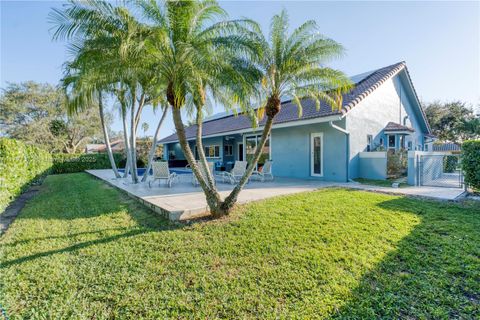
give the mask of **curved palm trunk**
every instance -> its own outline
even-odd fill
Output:
[[[122,120],[124,140],[125,151],[127,159],[126,161],[125,170],[123,177],[125,178],[129,176],[128,175],[130,171],[129,169],[131,165],[130,142],[129,144],[127,120],[126,107],[125,105],[122,105]]]
[[[218,218],[218,211],[220,210],[222,201],[220,196],[218,192],[214,189],[210,188],[204,180],[200,172],[192,152],[188,144],[187,137],[186,139],[185,129],[182,121],[180,108],[173,106],[172,111],[174,123],[179,141],[185,156],[193,172],[205,194],[207,203],[213,216]]]
[[[158,138],[159,140],[158,134],[159,136],[160,129],[165,119],[168,112],[168,108],[165,108],[163,112],[162,116],[157,126],[153,139],[152,146],[149,152],[148,161],[145,173],[143,175],[141,181],[145,182],[148,176],[148,172],[150,171],[157,146]]]
[[[127,178],[130,171],[130,152],[127,148],[125,143],[126,161],[126,165],[125,163],[123,178]],[[126,140],[128,139],[126,134],[124,134],[124,141],[128,141]]]
[[[268,116],[263,130],[261,139],[259,144],[256,150],[252,162],[248,166],[246,171],[242,177],[239,182],[232,191],[225,199],[221,206],[221,214],[228,214],[236,203],[239,194],[251,175],[255,167],[259,160],[267,139],[270,134],[273,123],[273,117]]]
[[[196,122],[197,126],[196,135],[196,140],[197,152],[199,156],[199,161],[204,171],[207,175],[207,181],[206,181],[211,189],[216,190],[216,189],[212,175],[214,173],[212,173],[208,170],[208,166],[206,157],[204,151],[202,139],[202,135],[203,125],[202,117],[201,108],[197,108],[197,113]]]
[[[98,93],[99,105],[99,111],[101,122],[103,132],[107,151],[111,166],[116,178],[120,178],[121,177],[119,173],[118,172],[116,164],[113,155],[109,139],[108,133],[108,129],[105,122],[103,104],[101,92]]]
[[[138,176],[136,159],[136,138],[135,131],[136,133],[135,120],[135,92],[132,92],[132,102],[130,112],[131,110],[130,121],[130,154],[131,164],[130,162],[131,172],[132,182],[136,184],[137,182],[138,184]]]

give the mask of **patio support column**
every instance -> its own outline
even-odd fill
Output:
[[[350,147],[349,143],[350,141],[349,137],[350,133],[349,131],[342,128],[334,124],[333,121],[329,121],[329,126],[345,134],[346,142],[346,182],[349,182],[349,169]]]

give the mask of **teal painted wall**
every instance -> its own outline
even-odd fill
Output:
[[[356,178],[361,176],[359,160],[359,152],[366,151],[367,145],[367,135],[372,135],[374,139],[374,145],[379,145],[382,137],[384,140],[384,146],[387,142],[386,137],[382,132],[387,123],[391,121],[397,123],[403,124],[404,118],[408,115],[407,126],[411,126],[415,130],[414,134],[407,136],[405,144],[407,147],[408,141],[412,141],[413,147],[420,144],[423,149],[423,138],[426,133],[426,129],[421,123],[418,112],[414,111],[414,98],[411,91],[408,87],[403,70],[401,73],[388,80],[362,101],[349,112],[346,117],[346,128],[350,133],[350,178]]]
[[[386,156],[383,158],[365,158],[359,157],[359,173],[361,178],[380,180],[385,180],[387,177],[387,158]]]
[[[271,157],[273,161],[273,165],[272,169],[275,176],[283,177],[308,178],[335,181],[346,181],[346,142],[345,135],[337,130],[332,128],[326,122],[317,124],[275,129],[272,130],[271,149]],[[311,171],[311,149],[310,145],[311,133],[316,133],[323,132],[323,141],[324,145],[323,156],[323,177],[312,177],[310,173]],[[339,121],[337,125],[344,126],[344,121]]]

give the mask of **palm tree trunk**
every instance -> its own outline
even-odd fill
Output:
[[[107,152],[110,162],[111,166],[116,178],[120,178],[120,174],[118,172],[116,164],[113,155],[109,139],[107,126],[106,125],[104,115],[103,104],[101,92],[99,92],[98,95],[99,110],[101,122],[102,127],[106,146]]]
[[[130,131],[130,144],[131,172],[132,182],[136,184],[138,181],[137,163],[136,162],[137,158],[136,157],[136,150],[135,119],[135,105],[136,95],[134,90],[133,89],[131,95],[132,93],[131,113],[130,126],[131,124]]]
[[[157,142],[159,138],[158,136],[160,131],[160,129],[165,119],[168,112],[168,108],[165,108],[163,112],[162,116],[157,126],[153,139],[152,146],[149,152],[148,161],[147,165],[146,170],[141,180],[143,182],[145,182],[148,176],[148,172],[150,171],[155,153],[157,146]]]
[[[266,143],[267,139],[270,134],[273,123],[273,117],[268,116],[263,130],[261,139],[259,145],[258,145],[251,163],[249,163],[246,171],[242,177],[239,182],[232,191],[225,199],[221,206],[220,213],[227,214],[231,211],[237,200],[239,194],[251,175],[254,169],[260,158],[263,149]]]
[[[186,137],[185,130],[181,117],[181,113],[180,108],[173,106],[172,107],[173,118],[178,138],[183,151],[186,158],[193,172],[205,194],[207,203],[213,216],[216,217],[221,204],[222,204],[220,195],[215,189],[211,189],[203,179],[191,150],[188,144],[188,141]]]
[[[124,140],[124,144],[126,156],[126,160],[125,171],[123,176],[124,178],[128,177],[129,169],[131,165],[131,160],[130,147],[128,135],[128,128],[127,121],[126,116],[127,118],[126,110],[126,106],[124,103],[122,106],[122,116],[121,114],[122,120]]]
[[[201,165],[203,169],[207,174],[207,181],[206,181],[211,189],[216,190],[216,189],[212,175],[208,169],[207,159],[206,158],[203,146],[202,137],[203,122],[201,108],[197,108],[197,113],[196,122],[197,126],[196,135],[196,140],[197,152],[199,156],[199,160]]]

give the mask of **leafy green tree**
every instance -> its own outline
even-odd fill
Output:
[[[2,129],[2,134],[36,146],[40,146],[51,152],[75,153],[81,151],[87,143],[97,140],[101,135],[99,115],[88,110],[69,116],[66,111],[66,98],[60,89],[48,84],[41,84],[31,81],[29,82],[9,84],[2,92],[0,99],[0,122]],[[112,122],[112,116],[107,113],[107,122]]]
[[[437,136],[442,141],[458,143],[468,139],[474,139],[480,136],[480,129],[478,117],[475,116],[473,110],[465,102],[459,101],[447,102],[443,103],[439,101],[436,101],[423,106],[433,134]]]

